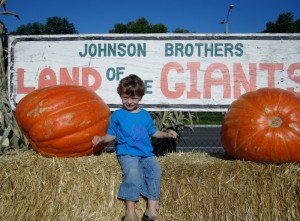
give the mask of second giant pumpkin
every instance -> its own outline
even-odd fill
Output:
[[[21,129],[31,144],[33,149],[46,156],[71,157],[89,155],[98,152],[104,148],[107,144],[102,144],[94,147],[92,143],[93,137],[97,135],[101,136],[105,135],[108,126],[111,113],[105,102],[94,92],[82,86],[66,85],[60,85],[58,86],[52,86],[38,89],[30,93],[21,99],[16,108],[16,119]]]
[[[283,163],[290,162],[300,162],[300,98],[292,93],[282,89],[276,88],[262,88],[255,91],[245,93],[232,103],[224,118],[221,129],[221,142],[224,149],[229,155],[242,160],[247,160],[261,162]]]

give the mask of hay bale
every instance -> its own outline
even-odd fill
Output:
[[[203,153],[197,152],[193,153],[172,153],[162,157],[157,157],[163,172],[161,194],[158,210],[163,220],[273,220],[300,220],[300,201],[299,197],[300,189],[299,175],[300,171],[299,163],[291,163],[278,165],[272,164],[263,164],[226,159],[222,156],[214,156]],[[103,153],[99,156],[90,156],[75,158],[46,158],[30,150],[25,152],[18,151],[13,155],[1,155],[0,160],[0,220],[28,220],[32,221],[53,220],[120,220],[125,211],[125,204],[116,198],[122,174],[121,170],[114,153]],[[141,217],[147,202],[142,198],[136,205],[137,213],[137,219]]]

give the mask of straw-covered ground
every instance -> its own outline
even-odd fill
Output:
[[[163,221],[187,221],[202,220],[206,221],[243,220],[279,221],[300,220],[300,163],[279,164],[263,164],[229,159],[223,156],[215,156],[197,152],[192,153],[172,153],[158,159],[163,171],[161,194],[158,210]],[[120,220],[124,212],[125,207],[124,203],[116,198],[119,185],[121,181],[121,170],[114,153],[103,153],[97,156],[91,156],[75,158],[46,158],[30,150],[0,156],[0,221],[26,221],[61,220],[72,221],[95,220],[99,221]],[[142,197],[137,204],[137,221],[142,215],[146,201]]]

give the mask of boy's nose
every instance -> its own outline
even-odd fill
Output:
[[[134,101],[134,99],[129,98],[128,102],[131,103],[135,102]]]

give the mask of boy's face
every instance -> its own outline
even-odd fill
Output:
[[[133,112],[138,111],[138,106],[140,99],[141,101],[141,96],[132,96],[125,94],[123,94],[119,97],[121,97],[123,107],[128,111]]]

